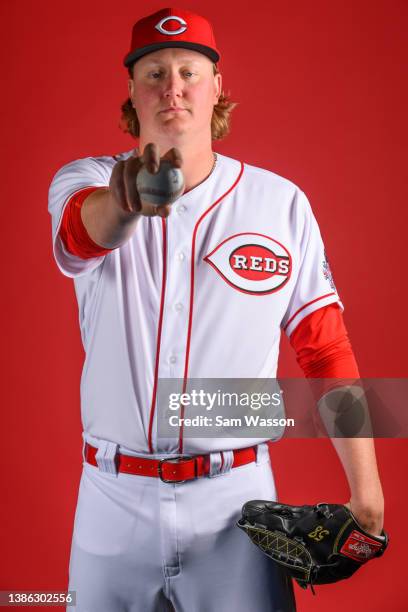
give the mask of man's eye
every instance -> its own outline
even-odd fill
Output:
[[[150,73],[150,75],[155,81],[163,76],[163,73],[160,71],[154,71]],[[185,71],[184,74],[186,77],[190,78],[195,75],[190,71]]]

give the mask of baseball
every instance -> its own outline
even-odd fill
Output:
[[[136,181],[139,194],[141,199],[157,206],[163,204],[172,203],[182,194],[184,187],[184,178],[181,169],[173,166],[169,160],[161,160],[160,167],[156,174],[151,173],[144,167],[138,172]]]

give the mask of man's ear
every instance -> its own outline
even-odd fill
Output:
[[[215,81],[216,89],[215,94],[216,98],[215,103],[217,103],[222,91],[222,76],[220,72],[213,76],[215,76]]]
[[[129,96],[132,100],[133,97],[134,89],[134,84],[133,80],[129,78],[128,81],[128,88]]]

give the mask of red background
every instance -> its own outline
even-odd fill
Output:
[[[47,190],[54,172],[66,162],[89,155],[110,154],[132,149],[134,141],[119,131],[119,106],[127,96],[127,75],[121,60],[127,51],[133,21],[164,6],[158,2],[136,3],[124,0],[119,4],[98,0],[60,2],[22,0],[1,5],[2,114],[4,121],[1,152],[3,170],[1,208],[3,381],[2,387],[1,468],[2,495],[0,589],[66,590],[71,533],[81,466],[81,437],[79,383],[83,357],[73,283],[58,271],[51,250],[51,220],[47,210]],[[345,306],[345,319],[363,377],[407,377],[405,307],[406,194],[407,90],[405,68],[407,64],[407,4],[404,0],[283,2],[261,0],[254,5],[208,0],[179,4],[210,17],[223,58],[220,65],[225,87],[239,103],[233,114],[232,134],[214,150],[289,177],[307,193],[321,228],[337,286]],[[386,526],[392,541],[386,556],[369,564],[351,580],[318,589],[317,598],[297,588],[299,610],[316,612],[354,607],[368,612],[407,609],[404,572],[405,534],[398,528],[407,499],[404,483],[408,464],[405,440],[379,440],[377,448],[386,501]],[[273,446],[271,453],[280,498],[290,503],[346,500],[348,486],[330,440],[287,440]],[[290,376],[302,375],[284,338],[280,374]]]

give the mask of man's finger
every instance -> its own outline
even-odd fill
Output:
[[[143,153],[141,157],[142,161],[146,168],[150,173],[155,173],[158,171],[160,164],[160,153],[158,145],[154,143],[148,143],[145,147]]]
[[[115,165],[113,169],[110,181],[110,191],[112,192],[114,199],[118,202],[122,209],[131,212],[127,201],[125,189],[124,184],[123,175],[125,163],[124,161],[118,161]]]
[[[136,180],[137,174],[142,166],[141,158],[130,157],[124,164],[123,178],[127,203],[130,211],[139,212],[141,209],[141,203],[139,194],[137,190]]]
[[[161,217],[161,218],[165,218],[169,216],[171,211],[171,206],[169,205],[162,205],[157,207],[157,215]]]
[[[180,150],[174,147],[170,149],[169,149],[163,157],[163,159],[169,160],[171,162],[173,166],[180,168],[182,166],[183,162],[182,156]]]

